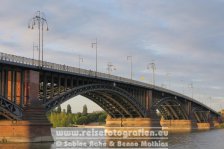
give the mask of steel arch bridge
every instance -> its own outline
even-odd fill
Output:
[[[221,115],[212,109],[196,100],[176,92],[159,87],[128,79],[102,73],[77,68],[48,62],[44,62],[40,65],[39,61],[10,54],[0,53],[0,115],[8,119],[21,120],[23,119],[24,112],[29,106],[41,105],[45,110],[46,113],[66,101],[78,95],[81,95],[88,98],[97,104],[102,108],[113,118],[151,118],[160,116],[166,120],[194,120],[198,122],[208,122],[214,119],[218,119]]]

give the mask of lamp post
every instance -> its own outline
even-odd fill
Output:
[[[38,51],[39,50],[38,46],[33,43],[33,65],[34,63],[34,53],[36,49]]]
[[[83,58],[79,55],[79,74],[80,72],[80,67],[82,61],[83,63]]]
[[[127,60],[129,61],[130,59],[131,65],[131,81],[132,79],[133,74],[132,63],[132,56],[127,56]]]
[[[97,49],[98,51],[97,46],[97,39],[96,37],[96,42],[92,43],[92,48],[93,48],[95,44],[96,52],[96,70],[95,68],[96,72],[96,75],[94,76],[97,76],[97,57],[98,59],[97,55],[98,57],[97,53]]]
[[[39,67],[40,65],[40,47],[42,47],[42,68],[43,66],[43,35],[44,25],[46,25],[46,31],[50,30],[48,28],[48,24],[46,19],[44,13],[42,13],[39,11],[37,11],[34,16],[33,19],[32,17],[28,25],[28,28],[35,29],[33,28],[37,25],[38,30],[39,44],[38,48],[39,50],[39,57],[38,55],[39,59],[38,59],[39,61]]]
[[[154,62],[151,63],[150,62],[147,66],[147,69],[150,70],[150,67],[153,71],[153,84],[155,87],[155,74],[156,66]]]
[[[185,92],[185,88],[184,90],[185,87],[184,82],[185,81],[181,80],[182,90],[183,95]]]
[[[210,95],[208,99],[209,99],[210,108],[212,108],[212,97]]]
[[[108,74],[111,75],[112,71],[116,70],[116,67],[110,62],[108,62],[107,66]]]
[[[169,89],[171,89],[171,81],[170,83],[171,74],[169,73],[166,74],[167,77]]]
[[[193,83],[190,83],[189,86],[191,88],[192,92],[192,100],[193,98],[193,92],[194,88]]]

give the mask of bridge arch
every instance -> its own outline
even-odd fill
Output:
[[[189,119],[189,118],[181,102],[173,97],[166,97],[155,101],[150,112],[155,114],[157,110],[158,110],[165,120],[173,119],[171,120],[178,119]]]
[[[200,107],[196,106],[198,107],[193,107],[192,109],[192,113],[197,121],[198,123],[205,122],[203,123],[209,122],[210,116],[210,111],[203,108],[204,107]]]
[[[108,84],[91,84],[87,85],[84,85],[76,87],[65,92],[53,98],[45,104],[46,110],[49,111],[68,100],[78,95],[81,95],[88,98],[97,104],[107,112],[112,118],[127,117],[146,117],[146,109],[131,95],[126,91],[114,85]]]
[[[7,119],[14,120],[21,120],[22,118],[22,109],[17,105],[9,100],[2,96],[0,96],[0,115],[1,115]]]

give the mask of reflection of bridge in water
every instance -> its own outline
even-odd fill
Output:
[[[220,116],[217,112],[205,105],[193,99],[179,93],[159,87],[120,77],[92,71],[46,62],[41,62],[31,59],[3,53],[0,53],[0,109],[1,119],[7,119],[1,122],[1,131],[6,130],[0,134],[0,139],[5,136],[14,137],[20,137],[22,132],[26,132],[26,135],[30,135],[30,138],[37,138],[37,136],[48,136],[50,124],[46,118],[45,113],[51,110],[66,101],[78,95],[81,95],[88,98],[97,104],[107,112],[109,116],[107,120],[107,126],[111,127],[116,126],[160,126],[160,125],[175,129],[185,128],[190,130],[194,128],[209,128],[215,125]],[[160,119],[157,113],[158,111],[162,117],[161,124],[158,123]],[[35,130],[40,127],[39,131]]]

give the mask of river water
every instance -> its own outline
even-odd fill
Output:
[[[171,149],[224,149],[224,129],[215,129],[215,130],[196,132],[186,133],[170,134],[169,133],[168,140],[168,148]],[[0,149],[54,149],[54,143],[21,143],[19,144],[0,144]]]
[[[224,149],[224,129],[215,129],[213,130],[203,131],[199,132],[195,132],[178,134],[169,134],[169,149]]]

